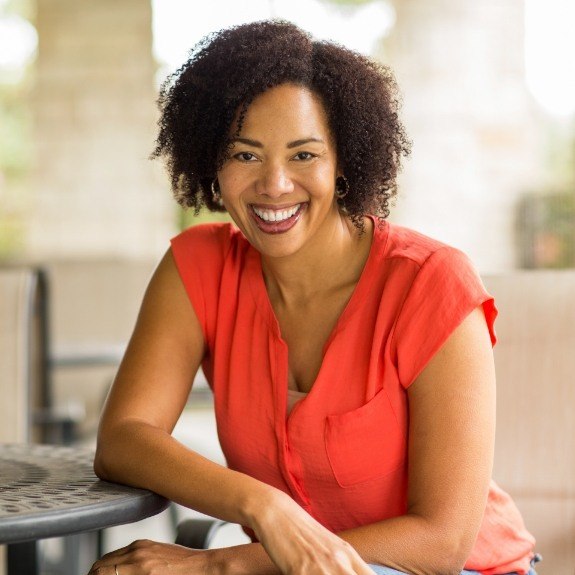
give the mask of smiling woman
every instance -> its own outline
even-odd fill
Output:
[[[338,169],[335,145],[321,101],[310,91],[295,84],[283,84],[270,89],[257,97],[246,111],[240,136],[230,138],[225,160],[217,176],[224,206],[250,243],[262,254],[284,256],[312,244],[323,246],[328,238],[333,235],[333,225],[340,220],[338,207],[334,194],[334,182],[341,173]],[[316,243],[309,241],[317,234],[324,234]],[[232,125],[232,135],[238,132],[237,125]]]
[[[107,555],[93,566],[98,575],[135,575],[216,573],[264,575],[475,574],[530,574],[534,542],[511,498],[490,481],[495,421],[493,356],[495,305],[466,256],[454,248],[386,221],[402,157],[410,150],[399,116],[397,89],[390,70],[333,43],[316,41],[291,23],[263,21],[221,31],[202,42],[162,90],[160,129],[155,155],[165,157],[175,194],[182,205],[228,211],[235,224],[208,224],[193,227],[176,236],[151,280],[135,330],[100,422],[95,469],[102,478],[144,487],[204,513],[243,525],[253,543],[205,552],[142,541]],[[214,395],[218,435],[228,468],[208,461],[171,438],[200,363]]]
[[[391,71],[359,54],[327,42],[313,42],[305,32],[293,33],[294,25],[262,23],[254,27],[254,50],[247,52],[240,47],[242,26],[222,31],[212,42],[204,41],[197,45],[187,63],[163,85],[160,100],[162,114],[158,144],[154,156],[166,156],[176,197],[181,204],[198,210],[204,205],[213,210],[223,209],[211,197],[211,185],[228,154],[233,137],[246,136],[243,131],[247,111],[253,100],[267,89],[285,83],[308,87],[321,102],[329,135],[334,141],[337,158],[353,192],[346,197],[343,204],[350,216],[361,225],[361,216],[367,212],[388,216],[389,201],[396,192],[396,177],[399,170],[401,157],[409,153],[410,145],[398,116],[399,96]],[[192,92],[195,96],[182,107],[182,96]],[[230,57],[240,49],[242,53],[241,59]],[[190,130],[195,138],[186,137]],[[310,136],[302,133],[297,139]]]

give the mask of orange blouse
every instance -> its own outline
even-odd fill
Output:
[[[208,224],[190,228],[172,240],[172,250],[181,278],[200,322],[208,351],[202,367],[213,392],[219,440],[229,467],[252,476],[287,493],[324,526],[334,533],[406,513],[407,479],[408,388],[446,339],[471,311],[482,304],[493,344],[495,340],[493,323],[497,313],[492,297],[486,292],[474,268],[462,252],[403,227],[374,219],[374,235],[369,257],[354,292],[325,345],[322,366],[311,390],[287,415],[288,351],[272,308],[263,279],[260,256],[237,229],[228,224]],[[511,499],[493,483],[479,537],[466,566],[487,575],[512,572],[527,573],[534,543]]]

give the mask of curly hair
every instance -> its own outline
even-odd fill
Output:
[[[319,96],[326,110],[329,126],[335,139],[338,162],[349,183],[349,193],[338,202],[357,225],[361,226],[362,215],[371,213],[384,217],[389,216],[389,201],[397,192],[396,178],[400,169],[401,157],[410,154],[410,144],[399,118],[400,99],[397,86],[390,69],[362,55],[331,42],[315,40],[307,33],[291,23],[282,21],[261,21],[229,28],[209,35],[193,48],[186,63],[162,84],[158,104],[160,109],[159,132],[152,158],[165,157],[175,198],[184,207],[192,207],[197,212],[204,206],[213,211],[225,211],[212,198],[210,187],[226,158],[232,123],[238,117],[235,135],[239,135],[248,106],[258,95],[275,86],[286,83],[301,85]]]

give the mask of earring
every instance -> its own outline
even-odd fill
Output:
[[[349,192],[349,182],[345,176],[342,175],[337,177],[335,184],[335,195],[337,200],[339,201],[346,197]]]
[[[211,188],[212,200],[216,205],[220,207],[224,207],[224,206],[218,181],[216,177],[212,182],[211,184]]]

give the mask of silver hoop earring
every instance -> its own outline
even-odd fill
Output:
[[[337,177],[335,184],[335,195],[337,200],[339,201],[346,197],[349,192],[349,182],[345,176],[342,175]]]
[[[221,192],[219,186],[219,184],[217,178],[216,178],[212,181],[211,185],[211,189],[212,199],[214,203],[220,207],[224,207],[223,201],[221,196]]]

